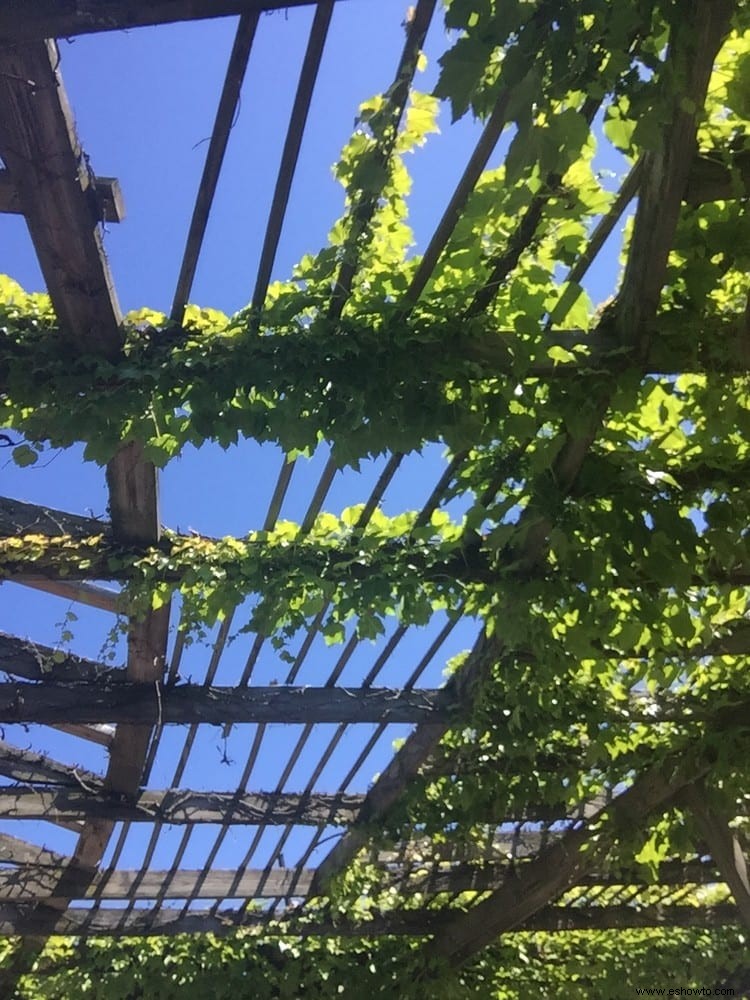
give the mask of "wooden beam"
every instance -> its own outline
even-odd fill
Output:
[[[171,871],[105,871],[97,874],[86,890],[84,898],[97,898],[106,900],[195,899],[255,899],[300,897],[306,895],[312,876],[311,870],[277,869],[270,870],[220,871],[187,870]],[[49,903],[54,897],[56,882],[61,876],[63,869],[37,865],[9,870],[0,870],[0,900],[20,900],[44,899]]]
[[[80,581],[52,580],[24,575],[15,577],[12,582],[33,589],[59,597],[69,602],[79,603],[115,614],[121,613],[122,608],[122,598],[120,592],[116,590]]]
[[[54,42],[42,39],[15,47],[5,31],[0,30],[5,39],[0,48],[0,155],[10,175],[33,242],[57,318],[72,355],[88,353],[116,361],[121,356],[123,342],[122,317],[102,243],[93,175],[76,135],[73,118],[59,70],[60,55]],[[119,544],[155,544],[160,534],[156,469],[144,459],[141,444],[124,443],[108,465],[107,478],[113,537]],[[131,629],[128,651],[128,676],[131,681],[155,682],[163,673],[170,607],[166,606]],[[150,733],[142,727],[125,727],[113,741],[105,785],[122,794],[132,794],[139,784]],[[114,825],[106,821],[95,821],[84,828],[75,852],[76,864],[93,872],[102,856]],[[0,993],[13,994],[18,978],[44,945],[42,939],[30,940],[0,976]],[[25,7],[21,18],[14,3],[5,3],[0,13],[6,30],[14,19],[20,24],[30,25],[32,11]],[[55,916],[49,912],[38,914],[45,928]],[[46,5],[45,13],[60,13],[59,4]],[[81,892],[79,876],[70,892]],[[66,892],[65,878],[58,888],[61,898]]]
[[[96,208],[96,216],[99,221],[106,223],[118,223],[124,220],[125,214],[125,206],[118,179],[109,177],[93,177],[92,182],[92,192]],[[0,213],[9,214],[23,214],[19,198],[8,170],[0,169]]]
[[[160,823],[179,825],[212,823],[237,825],[284,824],[314,825],[321,824],[343,825],[355,819],[364,796],[341,794],[314,794],[248,793],[240,795],[234,793],[200,792],[187,790],[143,791],[128,799],[115,793],[86,791],[82,788],[57,787],[40,790],[21,787],[0,788],[0,820],[45,819],[49,821],[95,819],[111,822]]]
[[[72,114],[57,69],[60,60],[55,42],[38,42],[25,47],[0,46],[0,154],[8,170],[33,241],[51,300],[64,334],[77,349],[116,359],[124,339],[119,329],[121,317],[103,247],[94,199],[92,176],[75,132]]]
[[[18,535],[4,536],[0,522],[0,579],[25,578],[29,575],[68,582],[93,578],[124,582],[136,575],[132,565],[144,552],[144,547],[135,543],[121,544],[101,530],[87,539],[85,554],[71,552],[69,540],[59,535],[50,536],[42,551],[37,551],[32,555],[17,545]],[[469,535],[439,562],[433,561],[428,554],[415,547],[410,556],[411,563],[426,582],[450,578],[463,582],[492,585],[497,581],[495,554],[484,547],[479,537]],[[336,549],[327,544],[301,541],[308,563],[316,559],[322,579],[340,583],[366,580],[373,574],[372,566],[366,561],[353,562],[346,548]],[[739,586],[750,584],[750,565],[739,563],[729,569],[709,561],[695,570],[692,586],[729,583]],[[256,559],[263,559],[267,572],[277,574],[286,570],[286,557],[277,557],[264,542],[239,539],[249,553],[257,549]],[[185,573],[178,560],[160,559],[161,567],[151,573],[153,581],[179,586]],[[663,583],[652,578],[646,570],[636,562],[629,577],[621,580],[619,585],[623,590],[632,587],[662,589]],[[237,552],[228,550],[222,539],[205,538],[201,539],[205,546],[212,546],[227,569],[237,562]],[[385,542],[378,555],[379,565],[390,554],[396,562],[403,557],[403,543],[397,539]],[[181,536],[164,537],[155,547],[161,555],[169,555],[174,547],[185,549]],[[538,560],[531,566],[520,566],[513,571],[523,580],[541,571]]]
[[[428,721],[445,723],[453,715],[451,703],[440,689],[328,688],[277,686],[241,688],[183,685],[170,687],[122,682],[111,686],[49,683],[41,684],[10,683],[0,684],[0,723],[22,722],[43,724],[112,722],[136,725],[256,723],[412,723]]]
[[[750,928],[750,879],[746,857],[738,832],[730,827],[728,820],[718,815],[708,802],[706,786],[702,783],[687,786],[680,797],[692,815],[701,836],[707,844],[714,860],[724,880],[729,885],[740,913],[745,924]]]
[[[101,788],[102,780],[100,776],[77,765],[66,765],[47,756],[33,751],[20,749],[4,741],[0,741],[0,774],[15,781],[28,784],[33,783],[51,784],[75,788]]]
[[[673,243],[682,202],[687,193],[691,167],[697,154],[697,123],[704,106],[715,57],[728,30],[734,5],[732,0],[694,0],[671,33],[665,65],[680,81],[679,94],[670,95],[669,125],[661,133],[659,147],[647,155],[640,186],[631,242],[621,287],[614,310],[617,335],[622,342],[633,347],[639,356],[645,358],[653,342],[652,330],[667,272],[668,256]]]
[[[116,733],[114,726],[107,724],[95,724],[89,725],[66,723],[56,723],[51,727],[68,734],[102,746],[108,749],[112,746]]]
[[[0,863],[4,864],[62,868],[66,867],[72,859],[58,853],[33,844],[5,833],[0,833]]]
[[[228,899],[302,898],[308,894],[314,874],[313,869],[275,868],[271,870],[167,870],[161,871],[125,870],[105,871],[97,874],[84,893],[84,898],[93,897],[106,900],[199,899]],[[393,873],[392,881],[386,878],[386,883],[398,888],[400,894],[434,895],[439,893],[480,892],[498,888],[506,879],[515,877],[515,867],[507,862],[484,865],[464,864],[448,869],[435,868],[428,871],[417,869]],[[36,864],[0,872],[0,900],[21,900],[44,899],[48,902],[55,898],[56,882],[62,875],[64,868]],[[709,884],[718,882],[714,864],[697,860],[690,862],[668,862],[659,867],[658,885]],[[640,872],[615,871],[607,874],[592,873],[582,884],[609,885],[652,885]]]
[[[60,38],[99,32],[113,31],[185,21],[267,12],[312,4],[316,0],[74,0],[23,0],[23,12],[19,12],[18,0],[0,0],[0,43],[5,44],[50,38]]]
[[[185,307],[189,298],[229,138],[235,119],[241,90],[258,24],[260,14],[258,10],[242,15],[239,20],[227,67],[224,81],[191,220],[170,315],[172,321],[179,324],[183,321]]]
[[[155,913],[136,908],[128,912],[118,909],[73,907],[62,913],[52,913],[53,933],[60,935],[117,937],[212,933],[221,936],[234,933],[239,927],[257,929],[259,936],[334,937],[377,937],[388,935],[427,937],[442,930],[452,919],[452,912],[428,910],[396,911],[360,923],[341,920],[311,919],[301,922],[294,916],[271,923],[263,914],[231,909],[207,910],[161,909]],[[528,920],[519,931],[541,931],[554,932],[655,927],[714,927],[733,926],[739,923],[737,909],[730,905],[703,907],[671,905],[637,908],[632,906],[548,908]],[[46,911],[36,912],[17,902],[0,903],[0,935],[28,935],[38,933]]]
[[[95,682],[111,685],[125,682],[126,675],[124,670],[107,667],[97,662],[60,650],[0,632],[0,671],[32,681],[62,683]],[[62,718],[57,722],[76,721]]]
[[[39,534],[51,537],[67,535],[80,539],[101,533],[108,537],[112,536],[112,527],[108,520],[63,511],[43,505],[33,504],[7,497],[0,497],[0,530],[3,535],[9,536],[29,534]]]

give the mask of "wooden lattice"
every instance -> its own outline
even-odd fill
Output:
[[[76,834],[76,849],[68,856],[14,836],[0,833],[0,933],[37,940],[24,954],[27,965],[49,935],[220,933],[239,927],[263,927],[269,933],[426,936],[428,953],[463,963],[506,931],[750,924],[750,889],[738,826],[710,809],[701,790],[715,763],[709,740],[663,754],[624,785],[600,789],[577,805],[527,802],[523,813],[505,814],[502,795],[470,817],[487,828],[486,851],[446,848],[443,857],[427,837],[372,847],[374,837],[423,777],[445,764],[439,741],[469,719],[475,698],[518,650],[500,627],[480,632],[465,664],[439,689],[420,685],[455,626],[456,618],[433,630],[415,660],[398,656],[408,626],[401,623],[382,645],[366,678],[352,689],[340,679],[360,640],[353,635],[317,687],[295,684],[329,608],[317,608],[283,683],[260,687],[253,672],[268,635],[247,637],[246,666],[229,686],[214,683],[232,628],[232,613],[223,619],[201,683],[178,683],[183,638],[167,653],[170,603],[130,620],[126,669],[111,667],[10,635],[0,634],[0,665],[10,678],[0,685],[0,723],[50,724],[108,749],[106,774],[65,765],[33,750],[0,742],[0,818],[45,820]],[[730,377],[748,371],[747,318],[725,319],[711,344],[659,334],[658,315],[680,211],[710,202],[747,200],[750,159],[743,148],[729,165],[696,150],[696,108],[702,108],[714,58],[727,31],[733,6],[724,0],[701,0],[690,5],[686,49],[678,36],[669,52],[683,74],[678,106],[655,147],[639,158],[569,266],[567,293],[571,296],[636,197],[637,206],[625,272],[613,306],[590,332],[548,324],[543,338],[520,363],[525,331],[488,332],[478,324],[534,242],[559,176],[553,170],[519,208],[518,222],[463,315],[462,350],[476,381],[519,377],[558,386],[598,371],[611,380],[595,386],[592,411],[576,432],[566,433],[550,465],[560,509],[596,487],[581,485],[604,414],[621,384],[633,375],[711,372]],[[125,334],[97,223],[123,218],[118,181],[93,175],[81,148],[66,97],[54,38],[210,16],[240,15],[171,310],[172,323],[182,325],[253,39],[261,12],[298,5],[292,2],[111,2],[60,5],[31,0],[0,4],[0,210],[24,214],[68,351],[120,363]],[[107,465],[110,517],[107,522],[6,498],[0,501],[2,538],[99,539],[84,565],[65,564],[64,543],[49,542],[31,563],[20,553],[5,556],[2,571],[27,586],[118,615],[129,610],[122,593],[100,581],[128,582],[133,565],[111,561],[126,553],[180,546],[180,536],[163,537],[158,515],[157,472],[138,441],[123,442]],[[251,302],[257,314],[265,302],[334,2],[317,3],[284,146]],[[514,91],[502,91],[440,221],[402,296],[404,324],[423,295],[512,114]],[[628,693],[620,707],[645,727],[690,721],[704,732],[729,733],[746,754],[747,695],[738,678],[735,698],[714,711],[707,700],[663,702],[645,688]],[[243,776],[235,789],[200,792],[184,787],[183,777],[200,725],[254,725]],[[676,805],[693,815],[702,839],[689,852],[662,863],[652,885],[634,860],[613,861],[609,851],[623,832],[637,830]],[[380,913],[364,924],[311,908],[361,854],[405,900],[419,892],[421,906]],[[389,162],[436,2],[421,0],[406,23],[406,42],[381,113],[385,120],[374,162]],[[352,251],[342,259],[326,320],[344,320],[379,200],[377,193],[355,204],[349,237]],[[513,551],[513,571],[521,585],[542,572],[556,520],[542,504]],[[475,535],[439,566],[439,573],[470,584],[495,580],[497,552]],[[251,786],[267,726],[292,725],[287,762],[275,791]],[[710,636],[700,635],[689,651],[691,659],[747,656],[750,632],[743,613]],[[348,791],[375,746],[395,723],[412,725],[408,739],[365,794]],[[473,448],[457,448],[411,529],[423,527],[459,484]],[[153,787],[149,776],[166,726],[183,726],[184,746],[170,787]],[[339,789],[320,788],[320,775],[353,726],[370,725]],[[749,572],[741,551],[732,564],[705,565],[685,586],[747,587]],[[405,458],[393,449],[358,517],[364,531]],[[309,754],[314,726],[336,726],[303,787],[287,790],[294,767]],[[676,465],[670,474],[682,490],[713,489],[711,460]],[[214,841],[201,870],[184,868],[182,858],[197,824],[214,824]],[[134,870],[119,863],[132,824],[144,824],[151,834],[142,866]],[[213,867],[230,829],[246,829],[247,851],[234,870]],[[310,532],[338,469],[330,458],[315,489],[300,530]],[[166,826],[184,827],[171,868],[152,870],[152,858]],[[273,531],[292,475],[293,462],[283,462],[262,530]],[[728,886],[735,900],[680,906],[686,891],[705,885]],[[715,472],[719,491],[742,490],[747,461],[724,467]],[[429,369],[441,347],[414,343],[414,364]],[[277,837],[264,867],[253,867],[259,842],[273,828]],[[587,96],[579,112],[590,125],[600,110],[601,97]],[[458,780],[474,766],[463,748],[452,767]],[[478,501],[488,504],[511,473],[501,467],[496,486]],[[304,850],[288,848],[302,828],[311,828]],[[609,653],[603,636],[601,656],[627,658],[621,648]],[[583,777],[596,762],[580,761]],[[546,770],[564,766],[551,755]],[[632,657],[648,655],[633,642]]]

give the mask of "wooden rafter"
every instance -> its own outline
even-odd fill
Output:
[[[122,682],[110,686],[90,684],[0,684],[0,723],[17,722],[57,723],[63,721],[78,723],[104,722],[158,724],[208,723],[214,725],[244,723],[401,723],[432,722],[444,724],[453,714],[451,703],[442,691],[430,689],[401,690],[377,688],[292,687],[283,685],[244,688],[185,685],[170,687]]]
[[[72,860],[58,853],[30,843],[26,841],[3,832],[0,836],[0,860],[3,864],[41,866],[45,868],[51,867],[60,869],[66,866]]]
[[[0,747],[0,774],[41,787],[0,790],[0,816],[43,819],[87,830],[72,860],[0,836],[0,862],[7,856],[18,869],[0,873],[0,932],[17,934],[223,932],[240,926],[268,928],[267,917],[243,909],[192,911],[192,899],[316,897],[368,839],[371,829],[401,797],[459,711],[468,709],[475,687],[508,652],[500,641],[481,638],[464,668],[443,691],[360,689],[327,688],[222,688],[160,685],[168,615],[164,612],[130,629],[127,673],[0,634],[0,661],[9,672],[40,684],[0,685],[0,721],[51,722],[74,733],[111,735],[111,726],[85,727],[85,720],[114,720],[119,724],[106,779],[33,753]],[[390,883],[408,892],[492,892],[469,912],[421,910],[391,913],[362,925],[313,919],[297,928],[291,913],[283,933],[435,936],[430,952],[460,963],[505,929],[557,930],[737,924],[750,913],[747,868],[729,829],[692,802],[702,831],[739,907],[550,905],[565,888],[576,885],[640,884],[637,873],[599,868],[615,833],[672,804],[680,788],[701,779],[712,762],[698,754],[699,759],[676,757],[641,777],[611,805],[582,808],[576,829],[569,814],[553,832],[541,820],[521,852],[512,841],[513,864],[455,865],[426,872],[413,869],[405,853],[388,862]],[[655,310],[679,204],[746,195],[750,172],[741,156],[732,165],[690,156],[692,91],[671,125],[665,150],[639,164],[628,187],[571,272],[572,281],[588,264],[639,186],[642,192],[634,243],[639,248],[614,311],[596,331],[551,331],[529,373],[546,379],[576,376],[582,367],[610,373],[627,363],[637,372],[748,371],[750,363],[745,316],[721,330],[721,361],[710,345],[680,344],[657,335],[660,319]],[[238,793],[138,790],[146,749],[154,724],[192,723],[177,770],[181,777],[198,723],[305,722],[306,728],[283,773],[291,772],[314,722],[417,722],[417,730],[366,796],[270,793]],[[103,550],[135,551],[159,541],[155,474],[134,443],[123,448],[107,470],[114,524],[0,500],[0,536],[28,533],[104,537]],[[0,0],[0,41],[64,24],[82,32],[240,12],[246,57],[258,13],[281,5],[249,0],[232,4],[185,0],[56,4],[48,0],[28,0],[28,18],[15,28],[7,0]],[[216,823],[227,829],[229,823],[284,825],[281,843],[262,872],[241,866],[233,872],[178,870],[188,839],[184,839],[170,872],[148,871],[160,823]],[[39,257],[59,286],[52,296],[73,347],[116,356],[120,317],[106,269],[82,269],[83,289],[66,289],[48,247]],[[272,868],[294,824],[352,823],[357,820],[319,870]],[[153,823],[154,833],[142,870],[95,872],[109,833],[117,820]],[[93,179],[84,169],[56,73],[52,70],[71,145],[60,142],[60,157],[78,162],[75,184],[61,185],[63,213],[72,205],[73,232],[80,236],[83,200],[89,228],[103,213]],[[569,435],[552,472],[564,495],[576,500],[580,475],[610,398],[603,393],[596,418],[579,436]],[[39,577],[19,581],[114,612],[120,607],[117,593],[65,578],[39,560]],[[514,373],[512,333],[466,343],[464,355],[476,364],[477,378]],[[416,21],[407,26],[407,41],[392,102],[396,123],[403,109],[410,72],[435,2],[420,0]],[[742,621],[726,634],[674,655],[738,655],[750,650],[750,631]],[[541,562],[551,521],[533,523],[517,553],[523,573],[534,573]],[[68,908],[71,898],[156,900],[156,911]],[[712,864],[692,862],[663,871],[664,884],[689,884],[717,878]],[[34,224],[48,225],[57,193],[42,190],[45,207],[35,215],[31,180],[27,193],[12,183],[12,196]],[[584,339],[590,352],[579,364],[554,365],[546,355],[550,346],[579,347]],[[329,314],[340,314],[357,270],[356,255],[348,257]],[[302,526],[309,528],[330,486],[336,468],[329,462]],[[485,162],[501,130],[506,109],[499,109],[483,137]],[[502,278],[534,235],[519,230]],[[272,528],[292,466],[278,483],[268,516]],[[209,685],[232,623],[225,620],[209,668]],[[707,63],[702,51],[687,75],[696,88]],[[319,54],[334,0],[317,7],[324,26],[316,42]],[[706,45],[729,3],[715,0]],[[159,910],[163,899],[186,899],[180,911]],[[236,96],[241,81],[236,60],[227,76]],[[263,636],[257,637],[246,672],[248,682]],[[748,582],[750,571],[741,565],[731,580]],[[95,224],[92,261],[102,259]],[[736,469],[732,487],[742,488],[745,469]],[[602,657],[623,658],[623,650],[601,650]],[[536,226],[543,210],[537,203],[529,216]],[[355,220],[363,233],[368,225],[366,210]],[[85,573],[109,574],[104,561]],[[488,302],[494,291],[488,284],[479,299]],[[417,300],[421,289],[413,285],[406,299]],[[476,178],[465,181],[464,199],[473,188]],[[245,775],[251,772],[256,751],[251,750]],[[107,278],[104,292],[91,276]],[[698,484],[695,468],[683,480]],[[92,251],[91,238],[83,236],[84,251]],[[285,201],[292,175],[280,188]],[[620,339],[612,342],[612,315]],[[725,485],[727,470],[714,470]],[[201,211],[204,226],[211,197]]]
[[[127,681],[125,671],[110,668],[91,660],[41,644],[0,633],[0,670],[17,677],[21,677],[31,681],[48,681],[53,679],[57,683],[101,682],[110,685]]]
[[[19,16],[17,0],[0,0],[0,41],[4,44],[51,38],[61,38],[90,33],[121,30],[176,22],[264,12],[309,5],[316,0],[152,0],[62,0],[23,0],[23,16]]]
[[[192,217],[171,311],[171,317],[174,322],[182,323],[184,311],[192,286],[204,237],[240,95],[241,90],[259,20],[260,11],[257,7],[240,17],[227,69]]]
[[[84,896],[105,900],[126,899],[243,899],[303,898],[308,894],[314,873],[313,869],[275,868],[271,870],[203,870],[153,871],[127,870],[105,871],[96,875]],[[447,869],[395,872],[389,883],[403,894],[419,893],[424,896],[442,893],[481,892],[498,888],[504,881],[515,877],[515,870],[510,864],[466,865]],[[36,864],[0,871],[0,900],[28,900],[42,897],[49,902],[64,867]],[[661,865],[659,872],[659,885],[705,884],[716,883],[717,877],[713,864],[699,861]],[[651,885],[639,873],[615,872],[600,876],[595,873],[581,883],[597,885]]]
[[[0,819],[23,819],[78,820],[93,818],[116,822],[162,822],[170,824],[224,823],[230,820],[235,825],[256,825],[261,822],[276,825],[291,823],[305,825],[324,823],[340,826],[351,821],[361,806],[362,796],[317,794],[306,796],[257,792],[238,795],[234,793],[202,792],[185,790],[141,792],[129,799],[111,793],[90,791],[83,788],[56,787],[45,790],[18,787],[0,791]]]
[[[28,750],[23,750],[4,741],[0,741],[0,774],[17,782],[25,784],[39,783],[75,787],[86,787],[101,785],[101,777],[80,766],[63,764],[45,755]]]

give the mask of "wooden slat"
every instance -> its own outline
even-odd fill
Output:
[[[263,306],[271,276],[307,119],[334,5],[334,0],[321,0],[317,6],[301,70],[270,209],[251,304],[252,308],[258,312]]]
[[[396,144],[400,125],[419,58],[436,5],[436,0],[419,0],[410,10],[410,16],[406,25],[406,37],[393,82],[386,92],[386,100],[378,115],[383,119],[380,126],[377,146],[373,155],[373,162],[382,168],[388,164]],[[332,319],[339,319],[350,295],[353,281],[359,267],[361,254],[370,226],[380,202],[380,194],[364,191],[358,195],[351,208],[351,224],[346,240],[346,245],[334,284],[334,288],[327,315]]]
[[[265,823],[275,825],[291,824],[309,825],[324,824],[343,825],[355,819],[364,796],[341,794],[334,795],[316,794],[306,795],[267,793],[249,793],[238,795],[234,793],[200,792],[185,790],[143,791],[128,799],[117,794],[87,792],[80,788],[50,788],[43,790],[21,787],[0,788],[0,820],[45,819],[55,822],[61,820],[101,819],[110,822],[161,823],[179,825],[230,822],[238,826]]]
[[[240,93],[259,19],[259,10],[242,14],[239,21],[232,50],[230,56],[195,204],[170,315],[173,322],[182,323],[186,303],[190,294],[205,233],[239,99]]]
[[[111,722],[141,725],[203,723],[215,725],[229,723],[375,723],[443,722],[452,716],[451,700],[439,689],[412,689],[364,688],[358,689],[276,686],[243,688],[188,685],[169,687],[123,682],[115,685],[45,684],[0,684],[0,723],[18,722],[51,724],[60,722],[73,723]]]
[[[284,9],[312,4],[315,0],[74,0],[23,0],[23,16],[19,12],[18,0],[0,0],[0,40],[3,44],[51,38],[60,38],[99,32],[112,31],[191,20],[204,19]]]
[[[411,306],[417,301],[424,290],[454,230],[462,212],[483,171],[484,171],[506,123],[506,116],[511,94],[504,90],[497,102],[444,212],[419,263],[404,297],[405,301]]]
[[[107,223],[118,223],[124,220],[125,214],[125,206],[119,182],[116,178],[98,176],[93,178],[91,188],[96,210],[96,216],[99,221]],[[23,214],[19,198],[8,170],[0,169],[0,213],[15,214]]]

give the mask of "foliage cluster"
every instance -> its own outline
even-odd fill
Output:
[[[460,1000],[481,997],[497,1000],[525,1000],[534,994],[552,998],[630,1000],[636,988],[726,986],[740,996],[746,987],[745,935],[735,928],[719,930],[684,929],[578,932],[554,934],[513,933],[464,970],[420,969],[419,938],[410,943],[394,938],[362,940],[331,937],[326,939],[264,938],[242,932],[219,938],[212,935],[141,939],[52,939],[36,972],[27,978],[18,1000],[66,1000],[73,995],[100,1000],[225,1000],[250,994],[262,1000],[371,996],[417,998],[428,995],[435,1000]]]

